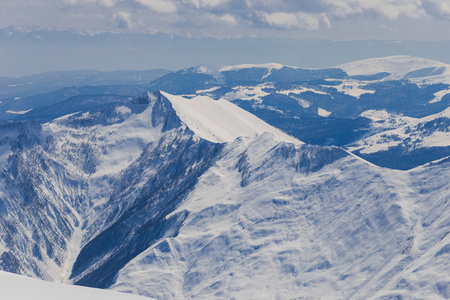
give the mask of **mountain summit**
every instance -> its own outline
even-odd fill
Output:
[[[447,77],[447,81],[450,74],[450,65],[437,61],[420,58],[412,56],[393,56],[387,57],[369,59],[347,63],[336,67],[343,69],[349,76],[364,75],[373,75],[379,73],[389,73],[389,75],[382,80],[415,79],[423,79],[429,77],[439,76],[440,78]]]
[[[202,138],[216,143],[231,142],[240,137],[253,137],[264,133],[268,133],[272,134],[275,140],[299,144],[303,144],[299,140],[288,135],[275,128],[253,115],[224,99],[220,99],[216,101],[206,96],[198,96],[190,99],[161,92],[161,95],[169,101],[184,124]],[[155,94],[149,94],[150,99],[156,97]]]

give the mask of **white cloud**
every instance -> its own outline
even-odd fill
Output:
[[[374,15],[383,16],[393,20],[397,19],[402,16],[405,16],[409,18],[419,18],[425,16],[425,13],[421,6],[422,2],[421,0],[327,0],[326,3],[328,8],[327,15],[339,18],[346,18],[355,16]]]
[[[329,19],[326,14],[322,14],[322,17],[323,21],[328,28],[331,28],[331,23]]]
[[[117,12],[114,16],[115,19],[119,28],[124,29],[129,29],[133,27],[131,20],[131,14],[124,11]]]
[[[229,0],[183,0],[184,5],[185,4],[192,5],[197,8],[214,8],[218,6],[220,6],[229,2]]]
[[[404,28],[416,20],[420,22],[435,22],[436,27],[450,19],[450,0],[32,0],[0,0],[0,26],[33,26],[63,29],[102,31],[155,32],[181,33],[186,35],[190,33],[195,36],[215,36],[215,32],[221,31],[221,37],[241,35],[245,36],[256,35],[265,36],[282,35],[282,30],[287,30],[286,35],[296,32],[298,37],[315,35],[317,31],[329,33],[340,28],[350,28],[356,36],[358,31],[362,31],[358,25],[367,30],[378,30],[378,35],[383,37],[382,30],[388,35]],[[444,36],[449,30],[436,28]],[[371,38],[369,34],[361,33],[360,38]]]
[[[271,26],[279,28],[289,29],[302,28],[310,30],[317,30],[320,26],[320,21],[325,18],[321,15],[316,15],[299,12],[295,13],[278,12],[272,13],[260,12],[261,17],[262,21]]]
[[[272,26],[290,29],[294,28],[299,27],[298,21],[296,15],[291,13],[270,13],[262,12],[261,15],[264,22]]]
[[[176,5],[170,1],[166,0],[136,0],[138,3],[144,6],[149,8],[154,11],[158,13],[174,13],[178,10],[177,9]]]
[[[425,11],[430,15],[446,19],[450,19],[450,1],[448,0],[422,0],[423,4],[422,5]]]
[[[86,4],[95,4],[108,8],[113,7],[116,5],[117,1],[115,0],[64,0],[65,3],[75,6],[75,5]]]
[[[229,25],[233,25],[237,24],[237,21],[235,17],[229,14],[226,14],[216,17],[220,22],[225,23]]]

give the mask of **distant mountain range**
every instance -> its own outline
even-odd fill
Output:
[[[449,118],[450,70],[446,64],[411,57],[401,56],[362,61],[327,69],[304,69],[274,64],[233,66],[218,68],[201,66],[168,73],[150,82],[128,82],[124,85],[77,87],[57,87],[29,96],[30,90],[17,88],[17,93],[1,99],[3,123],[0,127],[0,269],[41,279],[137,294],[158,299],[312,299],[316,298],[355,299],[450,298],[450,213],[450,133]]]
[[[0,42],[2,53],[0,57],[0,76],[10,76],[15,77],[57,70],[95,69],[105,71],[130,69],[141,70],[160,68],[175,70],[202,64],[221,66],[253,63],[276,62],[286,65],[301,66],[307,68],[322,68],[334,66],[348,62],[375,57],[399,55],[411,55],[450,63],[450,57],[447,50],[450,46],[450,41],[376,40],[355,40],[280,38],[272,37],[266,38],[248,37],[219,39],[211,37],[196,38],[166,33],[119,33],[90,31],[86,32],[79,32],[28,27],[9,27],[0,29]]]

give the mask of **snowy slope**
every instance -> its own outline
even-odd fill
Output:
[[[188,68],[171,73],[146,85],[138,86],[141,91],[145,89],[152,91],[162,90],[192,98],[199,96],[207,96],[216,100],[224,99],[236,104],[274,126],[304,142],[319,145],[332,145],[348,147],[360,142],[365,142],[369,134],[379,134],[380,127],[363,116],[367,116],[372,111],[385,111],[390,114],[418,119],[437,114],[448,108],[450,101],[450,80],[448,64],[410,56],[393,56],[354,62],[327,69],[305,69],[272,63],[259,65],[249,64],[217,68],[206,66]],[[38,119],[43,121],[72,112],[87,111],[109,103],[126,103],[128,96],[116,100],[112,94],[130,95],[131,90],[114,87],[107,90],[89,87],[81,87],[74,90],[70,88],[51,95],[40,95],[34,100],[17,94],[13,102],[17,106],[6,108],[3,113],[16,120]],[[420,155],[404,157],[403,152],[398,152],[391,160],[395,161],[401,158],[412,161],[406,166],[395,166],[386,160],[381,165],[378,158],[372,161],[382,166],[410,168],[448,155],[441,148],[430,152],[425,142],[413,146],[417,149],[423,146],[429,159],[417,159]],[[46,108],[28,107],[25,103],[53,103],[64,96],[67,91],[71,95],[79,94],[83,95]],[[437,145],[441,144],[438,131],[432,144]],[[24,112],[30,108],[34,109],[24,114],[10,114],[5,111]],[[103,93],[103,95],[87,96],[86,93]],[[205,138],[208,134],[206,131],[202,133]],[[395,137],[409,136],[396,134]],[[369,142],[380,142],[386,144],[383,140]],[[401,143],[409,142],[404,139]],[[25,106],[19,106],[23,102]]]
[[[389,57],[386,57],[363,60],[344,64],[336,67],[343,69],[347,74],[352,76],[359,75],[371,75],[386,72],[391,74],[383,79],[384,80],[414,79],[415,80],[423,79],[427,77],[427,81],[443,79],[446,78],[447,84],[450,80],[450,65],[436,61],[410,56],[393,56]]]
[[[268,299],[318,298],[331,299],[364,299],[382,293],[390,293],[402,271],[413,266],[431,251],[442,248],[441,238],[446,235],[450,221],[448,196],[448,165],[412,172],[391,171],[372,166],[342,152],[338,149],[280,144],[267,135],[256,138],[238,140],[224,148],[226,155],[204,174],[175,213],[185,211],[189,214],[176,237],[163,238],[134,259],[121,270],[112,289],[119,291],[129,291],[161,299],[173,298]],[[431,273],[437,276],[444,270],[438,265],[429,265],[429,269],[418,281],[430,287],[430,297],[439,296],[441,292],[434,288],[434,277],[426,277]],[[420,289],[402,291],[406,295],[414,295]],[[425,176],[431,185],[429,190],[423,181]],[[449,283],[443,279],[443,288],[448,288]]]
[[[220,68],[219,71],[222,72],[231,71],[235,71],[245,69],[260,68],[272,70],[270,69],[281,69],[284,67],[295,68],[295,67],[283,65],[276,63],[267,63],[265,64],[245,64],[230,66],[225,66]]]
[[[74,113],[41,125],[37,122],[27,122],[9,125],[0,128],[2,173],[0,189],[0,225],[3,229],[0,235],[0,261],[4,270],[61,282],[80,280],[89,273],[90,255],[83,256],[101,233],[118,222],[120,218],[141,201],[149,201],[140,194],[151,193],[165,193],[177,204],[184,190],[189,189],[196,177],[208,168],[209,161],[215,159],[224,143],[242,136],[256,136],[268,131],[275,139],[301,144],[298,140],[285,134],[230,103],[201,97],[190,100],[167,94],[156,93],[145,95],[125,105],[115,105],[96,112]],[[179,180],[180,195],[169,195],[164,186],[154,187],[155,181],[170,185],[170,180]],[[152,214],[142,215],[141,225],[151,220]],[[139,235],[135,235],[137,240],[130,240],[130,248],[138,241]],[[131,252],[118,249],[117,256]],[[184,174],[179,170],[184,163],[186,169]],[[97,262],[107,267],[108,262]],[[123,256],[124,264],[130,258]],[[161,177],[167,174],[166,183]],[[130,186],[131,178],[137,180]],[[158,201],[165,201],[160,194]],[[115,276],[110,270],[107,276]],[[176,168],[175,174],[170,168]],[[190,152],[193,156],[189,161]]]
[[[360,140],[356,143],[346,148],[351,151],[359,151],[364,154],[368,154],[387,150],[391,147],[396,147],[403,144],[408,140],[407,144],[411,150],[422,148],[437,147],[446,147],[450,146],[450,107],[443,112],[422,118],[414,118],[390,114],[385,111],[366,111],[361,115],[372,120],[372,129],[374,133],[366,138]]]
[[[277,141],[282,141],[301,144],[299,140],[284,133],[244,110],[226,100],[222,99],[215,101],[208,97],[204,96],[200,96],[189,99],[178,96],[170,95],[166,93],[162,93],[172,104],[178,116],[186,126],[192,130],[200,137],[215,143],[231,142],[240,137],[250,137],[259,135],[263,133],[271,133]]]
[[[158,299],[211,298],[261,299],[324,298],[364,299],[389,294],[420,295],[420,285],[425,286],[432,297],[444,295],[450,284],[443,276],[438,285],[435,281],[443,271],[442,264],[428,262],[436,258],[446,264],[448,227],[450,223],[449,206],[449,161],[444,161],[405,172],[377,167],[339,148],[307,145],[289,136],[224,100],[217,101],[201,96],[189,99],[160,92],[146,94],[124,105],[116,105],[97,111],[71,114],[42,125],[34,121],[1,127],[2,171],[0,190],[0,266],[11,271],[53,280],[134,293]],[[423,266],[423,272],[413,272],[416,266]],[[402,278],[412,284],[401,286]]]
[[[53,283],[34,279],[6,272],[0,271],[0,296],[2,299],[19,300],[61,300],[59,299],[74,300],[84,299],[87,300],[140,300],[149,299],[149,298],[136,295],[127,294],[97,289]]]
[[[3,127],[1,131],[3,145],[2,175],[0,189],[2,218],[0,222],[2,229],[0,242],[2,251],[0,258],[4,270],[61,282],[67,282],[71,274],[73,265],[83,244],[102,229],[101,225],[94,229],[89,226],[98,221],[99,214],[107,207],[115,207],[108,202],[117,184],[120,173],[139,157],[147,145],[161,135],[162,124],[151,122],[153,109],[148,102],[143,104],[131,103],[127,106],[114,106],[101,112],[69,115],[42,125],[36,122],[26,122]]]
[[[297,68],[274,64],[229,66],[221,69],[223,80],[209,83],[205,88],[197,86],[193,89],[186,89],[186,95],[192,97],[203,95],[216,99],[225,99],[242,107],[273,125],[307,143],[322,145],[333,145],[342,146],[380,166],[398,169],[409,169],[450,155],[448,142],[448,117],[444,113],[450,102],[450,66],[440,62],[409,56],[392,56],[358,61],[331,68],[318,70]]]

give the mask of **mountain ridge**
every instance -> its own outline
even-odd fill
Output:
[[[133,100],[125,98],[105,103],[99,98],[76,111],[61,109],[60,116],[44,123],[32,119],[0,126],[1,167],[0,186],[0,267],[5,270],[51,280],[134,293],[158,299],[177,298],[258,298],[337,297],[350,299],[423,296],[448,297],[450,279],[442,271],[449,265],[448,252],[449,164],[445,150],[441,158],[431,155],[422,166],[402,171],[377,166],[344,147],[304,143],[249,114],[252,109],[287,117],[292,113],[295,117],[281,121],[310,120],[291,111],[289,99],[308,112],[317,96],[318,106],[331,115],[317,117],[320,121],[331,120],[337,111],[324,103],[334,104],[345,98],[351,103],[367,102],[384,88],[383,95],[398,87],[417,89],[428,96],[440,92],[441,99],[428,105],[446,105],[447,97],[436,87],[425,93],[422,87],[406,81],[385,82],[373,78],[361,90],[375,93],[339,93],[352,78],[325,78],[330,75],[325,71],[323,80],[291,83],[255,82],[251,84],[231,81],[224,85],[211,86],[204,72],[198,83],[206,78],[207,84],[186,97],[161,92],[145,93]],[[398,140],[397,135],[418,138],[408,146],[424,149],[420,143],[431,145],[427,138],[444,139],[448,133],[447,110],[419,118],[375,110],[363,110],[371,123],[362,141],[380,133],[387,136],[375,141],[389,144]],[[196,69],[168,75],[188,79]],[[435,100],[419,97],[417,107]],[[258,81],[266,74],[257,70],[255,77]]]
[[[240,66],[221,72],[219,68],[204,66],[192,67],[170,73],[147,84],[140,84],[132,86],[117,86],[68,88],[48,94],[30,97],[9,99],[2,104],[5,111],[0,114],[5,118],[4,122],[34,119],[45,121],[75,111],[78,104],[82,110],[87,111],[114,103],[123,103],[147,90],[151,92],[161,90],[186,97],[207,96],[216,100],[225,99],[237,105],[290,135],[310,144],[340,146],[353,151],[355,144],[363,144],[368,138],[383,142],[380,136],[389,136],[387,144],[389,149],[366,155],[367,149],[355,150],[354,153],[376,164],[390,168],[407,169],[444,157],[448,152],[447,145],[436,147],[410,147],[409,134],[390,136],[389,132],[380,135],[381,128],[370,117],[369,111],[387,112],[391,116],[395,115],[416,118],[435,116],[447,108],[450,100],[448,74],[435,75],[431,69],[438,69],[446,65],[441,63],[409,56],[396,56],[365,60],[348,64],[370,66],[373,75],[348,75],[343,69],[312,69],[292,68],[278,64]],[[446,129],[444,117],[433,121],[435,125],[432,129],[437,134],[444,134]],[[405,146],[398,147],[395,139],[400,139]],[[51,106],[35,107],[37,102]],[[399,74],[387,73],[398,70]],[[49,116],[49,110],[56,112]],[[388,117],[385,122],[394,117]]]

